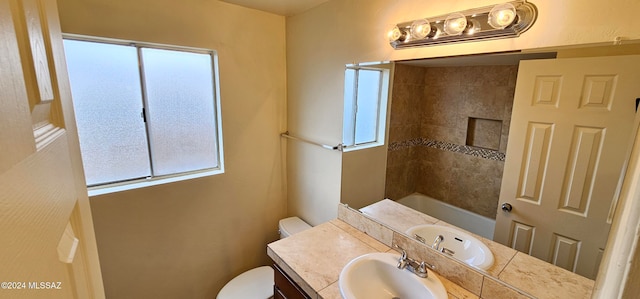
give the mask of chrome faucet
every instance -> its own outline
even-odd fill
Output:
[[[433,245],[432,243],[432,248],[437,249],[435,250],[440,250],[440,245],[444,239],[444,236],[442,235],[438,235],[434,240]]]
[[[432,243],[432,248],[446,254],[450,255],[454,255],[456,253],[453,250],[443,247],[441,249],[442,241],[444,241],[444,236],[440,235],[438,235],[434,240],[433,245]]]
[[[406,269],[418,276],[422,278],[428,277],[427,267],[434,269],[435,267],[423,261],[419,262],[407,256],[406,251],[397,244],[393,246],[401,251],[401,256],[398,261],[397,268],[403,270],[401,269]]]
[[[414,234],[414,238],[418,241],[424,244],[425,242],[426,244],[426,240],[421,236],[417,234]]]

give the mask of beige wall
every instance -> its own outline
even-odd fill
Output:
[[[436,57],[517,50],[521,49],[528,50],[551,47],[559,47],[598,43],[612,43],[617,36],[625,40],[640,40],[640,20],[634,16],[640,9],[640,2],[625,0],[601,1],[566,0],[532,0],[539,10],[538,19],[531,29],[518,38],[398,50],[391,49],[386,38],[386,33],[391,26],[399,22],[493,4],[500,1],[490,0],[428,1],[420,0],[332,0],[300,15],[287,18],[287,81],[289,130],[297,134],[331,143],[339,143],[341,138],[343,74],[345,65],[351,63]],[[346,183],[363,185],[384,180],[384,171],[369,171],[385,167],[363,167],[358,170],[340,170],[355,163],[351,159],[382,165],[386,163],[377,152],[363,151],[359,154],[351,153],[338,157],[297,144],[290,144],[289,149],[297,154],[288,156],[288,177],[297,177],[297,181],[288,185],[288,199],[291,212],[312,214],[310,207],[326,207],[334,214],[321,217],[326,220],[335,214],[335,203],[339,201],[340,190],[347,189]],[[385,195],[380,192],[376,198],[366,198],[371,202],[381,198]],[[322,173],[309,165],[322,165]],[[350,202],[357,195],[350,191]],[[376,196],[369,193],[362,197]]]
[[[386,163],[380,163],[380,161],[387,161],[387,146],[380,146],[378,147],[370,148],[357,151],[345,152],[342,159],[341,186],[340,202],[347,204],[351,207],[358,209],[364,207],[380,200],[385,191],[385,175],[374,175],[365,180],[360,179],[362,174],[376,174],[385,173]]]
[[[215,298],[218,291],[228,280],[245,270],[269,262],[265,244],[278,238],[277,221],[286,215],[286,195],[282,157],[284,152],[279,134],[286,129],[285,36],[285,21],[283,17],[242,8],[217,1],[119,0],[59,0],[62,32],[213,49],[218,52],[226,173],[219,175],[90,198],[106,292],[108,298]]]

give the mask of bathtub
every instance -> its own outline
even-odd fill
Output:
[[[419,193],[414,193],[398,200],[396,202],[411,208],[459,227],[473,233],[488,239],[492,241],[495,227],[495,220],[460,208]]]

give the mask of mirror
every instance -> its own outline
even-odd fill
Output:
[[[418,61],[396,61],[388,126],[388,141],[384,198],[390,198],[419,210],[425,203],[420,194],[435,198],[438,206],[459,212],[446,215],[431,215],[488,239],[492,239],[498,208],[509,128],[513,96],[517,79],[518,62],[522,59],[552,59],[556,57],[556,52],[545,51],[540,53],[516,53],[469,56]],[[640,53],[638,45],[631,45],[625,49],[601,47],[562,50],[557,52],[558,58],[635,54]],[[590,271],[579,273],[591,279],[595,278],[598,269],[597,265],[590,267]],[[482,99],[477,102],[468,102],[460,99],[471,96]],[[468,225],[459,224],[460,219],[468,220],[472,218],[478,220]],[[566,240],[567,248],[571,252],[571,240]],[[627,144],[619,144],[618,147],[628,148]],[[347,202],[356,207],[364,206]],[[574,265],[558,265],[566,268]]]

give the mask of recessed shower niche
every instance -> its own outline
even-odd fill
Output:
[[[500,149],[501,135],[503,124],[503,120],[485,119],[481,118],[469,117],[466,134],[466,145],[498,151]]]

